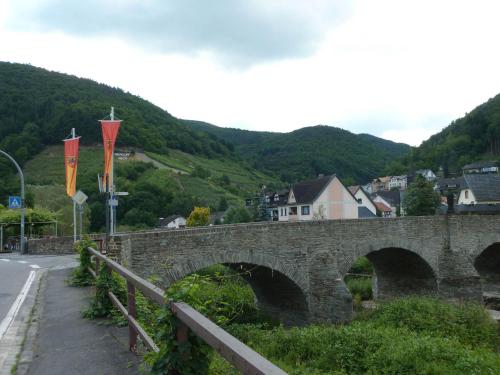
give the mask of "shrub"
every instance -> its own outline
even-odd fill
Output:
[[[494,374],[500,365],[500,357],[485,348],[472,349],[461,345],[457,340],[419,335],[404,328],[383,327],[364,322],[356,322],[348,326],[311,326],[304,328],[287,329],[280,327],[269,330],[263,330],[258,327],[250,327],[232,326],[231,332],[291,374],[330,374],[334,373],[363,374],[435,374]]]
[[[88,269],[91,265],[91,256],[87,250],[88,247],[96,248],[96,244],[87,237],[86,235],[83,239],[75,243],[74,247],[75,251],[79,253],[79,258],[80,262],[79,266],[73,271],[72,276],[70,280],[70,285],[75,286],[80,286],[80,287],[92,285],[94,281],[93,277],[90,273]]]
[[[489,316],[483,306],[471,303],[463,304],[449,304],[435,298],[409,297],[410,298],[399,299],[379,306],[376,310],[361,319],[369,319],[374,325],[404,328],[422,334],[452,338],[470,346],[483,345],[494,350],[499,350],[500,344],[499,326]]]
[[[353,297],[357,295],[363,300],[368,300],[372,299],[372,279],[367,277],[346,277],[346,284],[351,293]]]
[[[349,273],[368,274],[372,274],[373,272],[373,267],[370,261],[365,257],[360,257],[354,262],[349,271]]]

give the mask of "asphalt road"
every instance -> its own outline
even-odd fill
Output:
[[[19,301],[18,296],[28,282],[31,271],[37,273],[44,269],[60,269],[72,267],[78,265],[76,255],[62,256],[23,256],[16,254],[10,254],[0,253],[0,326],[11,309],[16,299]]]

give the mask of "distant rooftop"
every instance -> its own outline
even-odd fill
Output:
[[[481,162],[477,162],[465,165],[462,169],[464,170],[475,169],[486,168],[493,167],[497,167],[499,163],[494,161],[479,161]]]
[[[471,189],[475,197],[478,202],[493,202],[500,201],[500,175],[496,174],[466,174],[464,176],[465,182],[468,188]]]

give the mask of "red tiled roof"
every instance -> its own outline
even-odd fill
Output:
[[[382,212],[390,212],[392,211],[390,207],[381,202],[374,202],[378,210]]]

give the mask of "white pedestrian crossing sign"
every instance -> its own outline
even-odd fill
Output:
[[[17,196],[9,196],[9,209],[17,209],[21,208],[21,197]]]

